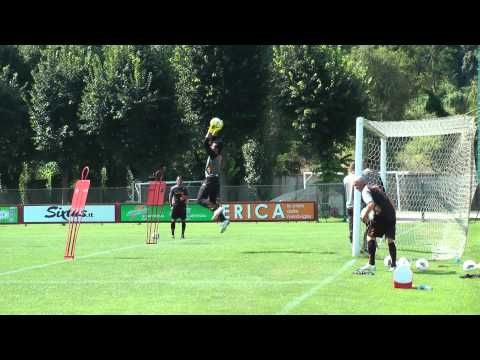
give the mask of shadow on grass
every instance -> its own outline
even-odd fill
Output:
[[[335,252],[321,251],[295,251],[283,250],[285,251],[280,250],[276,251],[277,250],[273,250],[269,251],[245,251],[241,253],[244,254],[273,254],[277,253],[292,254],[309,254],[313,253],[318,254],[333,255],[337,254]]]
[[[439,271],[431,270],[428,270],[424,271],[416,271],[415,274],[419,274],[434,275],[452,275],[458,273],[455,271]]]

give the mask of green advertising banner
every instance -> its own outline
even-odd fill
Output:
[[[120,208],[120,222],[146,222],[147,212],[147,207],[142,204],[122,204]],[[211,211],[197,204],[189,204],[187,207],[187,221],[192,222],[206,222],[211,221],[212,213]],[[162,210],[159,206],[156,214],[153,206],[148,206],[148,216],[150,220],[156,217],[158,222],[170,222],[171,210],[169,205],[164,205]]]
[[[3,224],[17,224],[18,222],[18,209],[15,205],[11,207],[0,207],[0,223]]]

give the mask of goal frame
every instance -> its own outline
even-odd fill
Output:
[[[138,203],[143,203],[145,199],[142,196],[142,186],[148,188],[148,187],[150,183],[149,181],[144,181],[138,182],[139,181],[132,183],[131,192],[131,198],[132,200],[136,198]],[[183,183],[186,186],[198,186],[202,184],[204,182],[201,180],[184,180]],[[176,184],[176,183],[175,179],[171,181],[165,181],[167,188],[168,189]],[[189,203],[191,201],[197,200],[192,198],[193,199],[189,199]]]
[[[403,137],[430,136],[463,133],[466,127],[465,124],[456,124],[457,118],[465,115],[456,115],[450,120],[454,125],[449,127],[444,131],[441,127],[439,122],[437,127],[427,128],[422,128],[420,132],[414,133],[405,128],[405,121],[402,125],[405,132],[397,135],[383,129],[384,133],[380,130],[387,122],[381,122],[367,121],[362,117],[357,117],[356,122],[355,161],[355,174],[361,174],[363,170],[365,133],[365,129],[377,136],[380,141],[379,167],[378,174],[384,185],[387,192],[388,190],[387,174],[395,175],[397,191],[397,206],[400,199],[399,192],[399,176],[410,173],[407,171],[390,171],[387,168],[387,139],[395,137]],[[355,188],[353,225],[352,256],[356,257],[360,255],[361,239],[361,221],[360,217],[361,203],[361,193]],[[473,157],[471,161],[470,193],[474,187],[475,181],[475,160],[472,152]],[[421,126],[423,120],[412,120],[412,125],[415,123]],[[427,119],[430,120],[438,120],[436,119]]]

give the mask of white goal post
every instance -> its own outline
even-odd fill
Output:
[[[399,250],[411,251],[420,257],[435,259],[450,259],[463,254],[467,238],[470,207],[476,186],[476,177],[474,153],[475,125],[475,118],[471,116],[457,115],[442,118],[388,122],[370,121],[359,116],[356,121],[355,174],[361,174],[364,169],[370,169],[369,184],[382,182],[390,199],[396,208],[397,219],[396,232],[396,243]],[[353,257],[359,255],[364,226],[360,219],[361,201],[361,194],[355,189],[352,252]]]

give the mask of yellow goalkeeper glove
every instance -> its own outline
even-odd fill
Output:
[[[215,136],[219,134],[223,127],[215,127],[211,125],[210,124],[208,131],[211,135]]]

